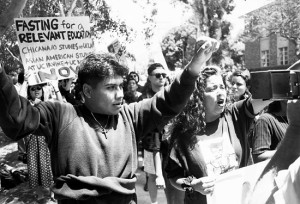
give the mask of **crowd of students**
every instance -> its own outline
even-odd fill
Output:
[[[213,193],[216,177],[221,174],[249,165],[249,158],[257,162],[269,159],[275,154],[277,147],[283,139],[288,126],[286,114],[287,101],[275,102],[269,100],[253,99],[249,90],[250,72],[245,69],[238,69],[228,77],[221,68],[215,65],[206,65],[212,54],[218,47],[218,41],[205,37],[203,43],[185,69],[173,79],[168,78],[166,68],[159,63],[149,64],[147,81],[143,88],[139,84],[139,75],[135,72],[128,73],[127,68],[118,63],[112,54],[91,54],[85,58],[79,66],[78,77],[75,84],[73,79],[65,79],[51,85],[50,91],[42,84],[27,86],[26,77],[23,83],[17,84],[15,73],[6,73],[0,66],[0,104],[0,125],[8,137],[19,141],[19,159],[28,164],[31,188],[38,185],[51,189],[59,203],[137,203],[135,191],[138,143],[142,146],[144,161],[144,170],[147,176],[146,185],[152,203],[157,203],[157,189],[164,189],[168,204],[191,203],[207,204],[206,195]],[[41,159],[36,151],[37,147],[44,153]],[[50,93],[51,97],[44,95]],[[53,94],[55,101],[51,100]]]

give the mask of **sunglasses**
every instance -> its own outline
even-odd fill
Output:
[[[30,91],[34,91],[38,90],[38,91],[42,89],[42,87],[38,86],[36,87],[32,87],[31,86]]]
[[[158,73],[151,75],[154,76],[159,79],[162,75],[163,78],[166,78],[167,74],[163,73]]]

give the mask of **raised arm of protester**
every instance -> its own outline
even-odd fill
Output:
[[[194,89],[196,80],[202,67],[216,49],[217,41],[209,38],[198,51],[192,61],[173,83],[150,99],[132,104],[122,104],[123,98],[123,76],[127,73],[127,69],[118,63],[116,59],[110,54],[89,54],[80,64],[78,73],[77,94],[81,94],[83,104],[76,106],[67,103],[49,102],[41,102],[36,106],[32,106],[27,99],[18,96],[12,84],[8,79],[1,66],[0,68],[0,125],[8,137],[17,140],[31,133],[45,136],[51,154],[53,175],[56,179],[52,189],[61,204],[70,203],[93,203],[113,203],[128,204],[136,201],[135,188],[136,178],[134,174],[137,168],[137,138],[157,128],[161,127],[182,110]]]
[[[59,81],[57,80],[53,81],[50,81],[49,83],[52,87],[53,90],[56,96],[56,100],[60,102],[63,102],[62,94],[60,92],[59,85]]]

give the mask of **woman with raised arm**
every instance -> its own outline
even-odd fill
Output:
[[[206,196],[214,191],[215,178],[219,175],[247,165],[248,160],[250,153],[247,136],[248,130],[252,122],[255,115],[264,107],[270,103],[269,101],[256,100],[252,100],[251,97],[231,104],[227,102],[227,92],[225,80],[219,67],[215,66],[207,66],[202,69],[194,91],[187,105],[181,113],[173,121],[171,133],[173,147],[170,153],[168,164],[166,170],[171,183],[179,189],[185,190],[185,203],[189,204],[198,203],[204,204],[207,203]]]

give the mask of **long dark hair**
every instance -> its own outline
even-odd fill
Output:
[[[207,66],[202,70],[200,75],[196,83],[196,87],[187,104],[181,113],[173,119],[170,130],[171,138],[171,145],[177,145],[180,149],[184,148],[188,148],[193,149],[196,142],[196,136],[204,132],[206,127],[205,116],[205,109],[203,101],[204,101],[204,91],[206,87],[206,82],[208,77],[215,75],[221,75],[221,71],[219,67],[215,66]],[[225,79],[223,76],[223,80],[225,83]]]

